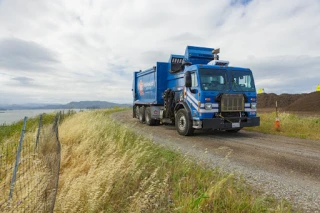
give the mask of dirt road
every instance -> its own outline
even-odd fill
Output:
[[[305,212],[320,212],[320,141],[316,141],[292,138],[245,131],[241,131],[238,133],[195,131],[195,135],[190,137],[179,136],[174,126],[149,126],[142,124],[136,119],[132,118],[132,111],[127,111],[111,115],[116,120],[126,125],[140,134],[150,138],[156,143],[169,147],[198,160],[200,162],[204,162],[213,167],[222,167],[225,171],[235,173],[244,176],[248,183],[252,184],[255,188],[263,190],[266,194],[289,200],[296,207],[300,207]]]

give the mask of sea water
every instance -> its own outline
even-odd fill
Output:
[[[3,124],[9,125],[13,123],[24,119],[25,116],[29,118],[35,117],[43,113],[53,113],[61,111],[69,111],[66,109],[62,109],[64,110],[58,109],[35,109],[33,110],[10,110],[0,111],[0,125]],[[79,111],[78,109],[74,109],[72,110]]]

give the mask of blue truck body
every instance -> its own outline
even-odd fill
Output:
[[[149,125],[154,125],[162,123],[168,123],[175,124],[178,132],[182,135],[191,135],[195,129],[215,129],[236,132],[244,127],[260,125],[260,119],[256,114],[256,90],[252,73],[250,69],[238,67],[230,67],[228,61],[219,60],[219,51],[212,48],[187,46],[184,55],[171,55],[168,63],[164,62],[157,62],[154,67],[143,71],[134,72],[132,89],[133,93],[133,116],[139,119],[140,121]]]
[[[135,97],[134,97],[136,104],[164,104],[163,100],[162,95],[164,91],[167,87],[167,75],[168,63],[158,62],[157,61],[156,67],[152,68],[149,69],[142,72],[135,72],[134,75],[134,84],[133,82],[134,93]]]

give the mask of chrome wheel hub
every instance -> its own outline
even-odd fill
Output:
[[[185,116],[181,116],[179,119],[179,128],[180,130],[184,130],[186,127],[186,120]]]

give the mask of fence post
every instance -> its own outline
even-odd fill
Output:
[[[25,117],[24,120],[24,122],[22,130],[20,137],[20,139],[19,144],[17,152],[15,165],[14,170],[14,172],[12,178],[9,197],[8,201],[9,200],[12,198],[12,195],[16,179],[16,174],[17,172],[20,159],[20,157],[22,146],[24,135],[24,134],[26,130],[26,125],[27,117]]]
[[[42,113],[40,116],[38,128],[37,137],[36,138],[35,151],[37,150],[39,139],[40,133],[40,129],[42,125]]]
[[[61,154],[61,145],[59,139],[59,134],[58,129],[61,113],[61,111],[56,114],[56,115],[53,126],[53,132],[55,133],[55,137],[57,145],[57,161],[58,161],[56,166],[56,177],[55,184],[54,188],[55,188],[53,197],[54,197],[53,203],[51,205],[49,212],[53,212],[54,210],[55,203],[56,199],[57,191],[58,191],[59,177],[60,170]]]

